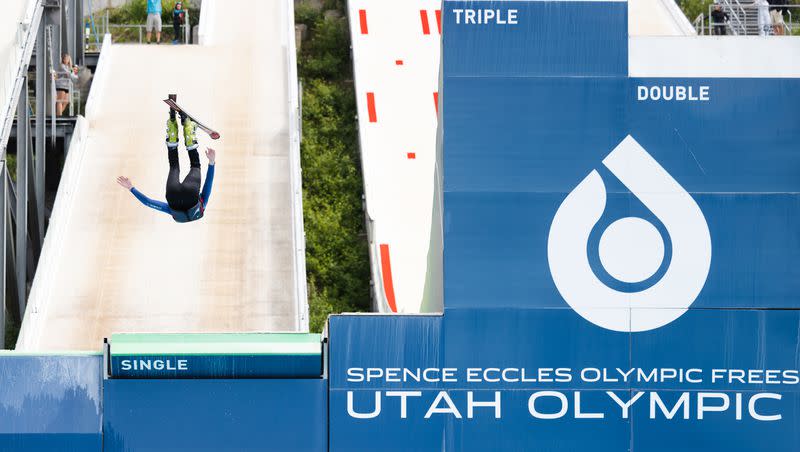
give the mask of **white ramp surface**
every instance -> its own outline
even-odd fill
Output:
[[[436,138],[438,122],[438,97],[441,26],[441,0],[416,0],[404,2],[388,2],[369,0],[350,0],[348,4],[353,51],[361,152],[369,231],[371,264],[377,310],[381,312],[412,313],[441,311],[442,248],[439,199],[434,191],[436,175]]]
[[[294,45],[291,1],[224,1],[201,21],[206,29],[203,46],[112,45],[104,48],[85,123],[71,150],[17,348],[26,351],[97,350],[113,332],[200,332],[295,331],[303,329],[307,302],[298,295],[296,261],[294,231],[298,221],[293,214],[291,104],[288,89],[295,73],[289,69]],[[177,93],[179,104],[221,133],[222,139],[213,141],[198,129],[204,182],[207,163],[203,151],[208,145],[218,150],[214,187],[203,220],[186,224],[175,223],[169,215],[147,208],[114,182],[117,175],[129,176],[137,188],[153,199],[163,200],[168,166],[164,135],[168,109],[162,101],[170,93]],[[188,157],[181,141],[180,156],[182,179],[188,170]],[[241,12],[258,19],[259,27],[245,26]]]
[[[628,0],[629,25],[628,30],[630,36],[687,36],[696,35],[696,31],[689,21],[685,16],[675,0]]]

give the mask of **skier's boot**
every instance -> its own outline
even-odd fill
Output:
[[[194,150],[198,148],[198,144],[196,138],[196,125],[191,119],[187,117],[182,115],[181,117],[183,126],[184,137],[184,141],[187,151]]]
[[[166,144],[169,149],[174,149],[178,147],[178,129],[178,123],[176,118],[174,112],[171,111],[170,116],[166,124]]]

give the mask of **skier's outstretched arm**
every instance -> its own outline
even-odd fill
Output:
[[[151,208],[165,213],[170,214],[170,209],[167,203],[161,201],[157,201],[149,198],[133,187],[130,191],[140,202],[146,206]]]
[[[132,193],[140,202],[146,206],[159,211],[169,214],[172,213],[167,203],[151,199],[146,196],[135,188],[127,177],[121,176],[117,180],[118,184]]]
[[[207,171],[206,177],[201,194],[204,206],[208,207],[208,202],[210,197],[213,184],[214,175],[215,171],[215,149],[207,148],[206,154],[209,161],[209,165]]]

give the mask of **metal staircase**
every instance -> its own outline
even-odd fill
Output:
[[[754,0],[721,0],[722,9],[728,14],[729,18],[728,27],[731,34],[738,35],[759,35],[758,12],[758,6],[756,6]]]

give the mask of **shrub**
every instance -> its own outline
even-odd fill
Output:
[[[116,8],[109,8],[109,21],[114,24],[142,24],[146,23],[147,11],[147,0],[129,0],[128,2]],[[161,0],[162,6],[162,24],[167,25],[172,24],[172,14],[175,4],[178,0]],[[193,7],[193,5],[184,0],[184,8],[190,11],[189,17],[191,25],[196,25],[199,20],[199,9]]]
[[[349,34],[347,20],[334,18],[325,19],[321,13],[302,4],[297,6],[295,20],[308,26],[308,39],[302,44],[298,70],[303,84],[303,138],[301,150],[301,164],[303,169],[304,215],[306,238],[306,257],[311,331],[321,331],[328,316],[333,313],[365,311],[370,309],[369,260],[362,205],[363,186],[357,133],[355,95],[352,83]],[[342,13],[343,2],[334,2]]]
[[[694,21],[701,13],[708,17],[709,11],[709,5],[715,2],[712,0],[680,0],[678,2],[681,8],[686,16],[690,22]]]

